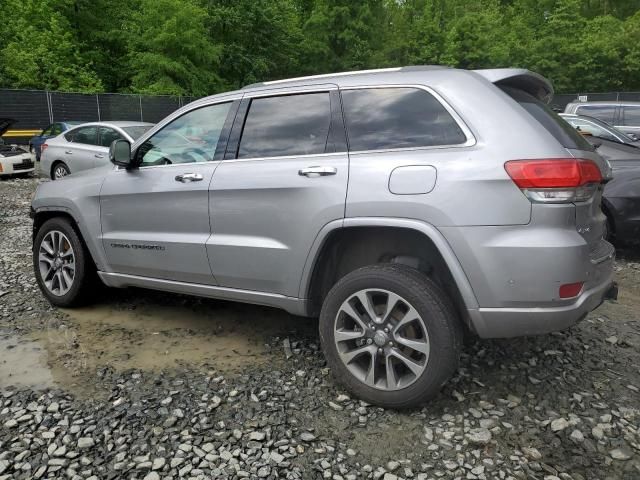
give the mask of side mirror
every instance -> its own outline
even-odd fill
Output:
[[[126,140],[122,139],[117,139],[112,142],[110,146],[109,153],[109,159],[113,164],[127,168],[131,168],[133,164],[131,157],[131,147],[130,143]]]

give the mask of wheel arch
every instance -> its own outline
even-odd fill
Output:
[[[100,269],[99,254],[96,250],[95,246],[89,241],[87,241],[85,229],[80,221],[76,217],[72,211],[64,207],[54,207],[50,208],[42,208],[32,211],[33,224],[32,231],[32,245],[34,243],[39,230],[47,221],[53,218],[63,218],[68,220],[76,231],[80,239],[87,249],[90,258],[97,269]]]
[[[328,224],[318,235],[310,253],[300,286],[299,297],[305,299],[307,316],[317,316],[322,302],[332,285],[349,272],[368,264],[387,262],[407,264],[435,278],[452,298],[458,312],[468,326],[471,322],[467,310],[477,308],[478,304],[470,284],[460,264],[445,238],[433,225],[417,220],[397,218],[364,217],[347,219]]]
[[[69,169],[68,165],[61,159],[57,159],[52,161],[50,166],[49,169],[49,178],[53,180],[54,178],[54,171],[55,167],[59,164],[63,164],[67,167],[68,171]]]

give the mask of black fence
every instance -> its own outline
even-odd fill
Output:
[[[193,101],[196,97],[170,96],[152,96],[128,94],[91,94],[52,92],[47,91],[0,89],[0,118],[10,118],[17,121],[11,128],[17,130],[38,130],[56,121],[100,121],[119,120],[142,121],[155,123],[182,106]]]
[[[9,118],[17,120],[12,129],[25,131],[25,137],[30,136],[29,130],[39,130],[56,121],[98,121],[119,120],[142,121],[156,123],[175,110],[196,99],[196,97],[182,96],[155,96],[128,94],[89,94],[26,90],[0,89],[0,118]],[[556,94],[551,101],[552,108],[563,111],[567,104],[575,100],[582,101],[612,100],[621,101],[640,101],[640,92],[609,92],[597,93]],[[24,138],[16,138],[18,142]]]

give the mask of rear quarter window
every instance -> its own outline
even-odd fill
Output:
[[[570,149],[593,151],[594,147],[571,125],[554,112],[552,109],[529,94],[521,90],[509,87],[499,87],[519,104],[534,118],[565,148]]]
[[[368,88],[345,90],[341,92],[348,133],[350,151],[360,151],[454,145],[464,144],[467,139],[465,134],[452,116],[436,98],[425,90],[409,87],[387,87],[383,88]]]

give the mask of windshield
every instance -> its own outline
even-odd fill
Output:
[[[577,117],[562,117],[581,133],[585,133],[597,137],[617,142],[633,144],[634,140],[623,132],[602,121],[595,118]]]
[[[124,127],[123,130],[134,140],[138,139],[141,136],[152,127],[150,126],[132,126],[130,127]]]

